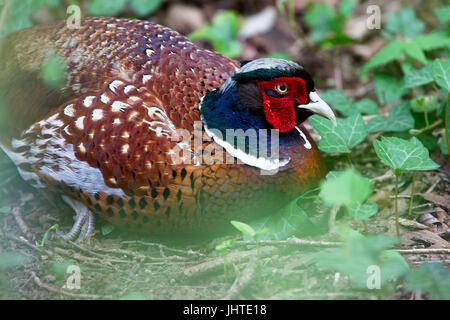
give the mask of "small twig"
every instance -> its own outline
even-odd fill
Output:
[[[336,206],[333,206],[330,212],[330,214],[328,222],[328,230],[331,231],[333,230],[335,223],[337,213],[339,210],[340,206],[334,205]]]
[[[249,284],[253,278],[256,270],[257,264],[257,260],[253,257],[244,269],[241,274],[237,276],[233,284],[228,291],[226,295],[223,299],[228,300],[241,298],[241,293]]]
[[[431,193],[441,181],[441,179],[439,176],[436,180],[425,193]]]
[[[30,232],[28,227],[24,221],[20,213],[20,211],[18,207],[14,207],[11,211],[21,231],[27,238],[31,238],[32,236],[32,234]]]
[[[402,244],[401,243],[400,233],[399,222],[398,201],[398,174],[395,174],[395,215],[396,229],[396,233],[401,247]]]
[[[450,254],[450,249],[399,249],[394,251],[405,254]]]
[[[218,258],[199,264],[184,269],[183,275],[189,277],[194,277],[203,275],[211,273],[219,272],[223,271],[223,256],[218,257]],[[231,252],[227,257],[227,263],[232,264],[238,262],[242,263],[256,256],[256,249],[253,249],[245,251],[239,251]],[[272,256],[278,249],[272,246],[273,247],[264,247],[260,248],[259,257],[260,259],[267,256]],[[255,243],[253,242],[250,244],[255,245]]]
[[[7,238],[18,243],[22,244],[27,247],[35,251],[41,255],[43,254],[47,254],[52,255],[52,253],[44,249],[40,249],[31,243],[30,244],[29,240],[23,237],[16,237],[9,234],[4,234],[6,238]]]
[[[199,252],[194,251],[190,249],[188,250],[184,250],[167,247],[167,246],[160,243],[154,243],[137,240],[133,240],[135,241],[123,241],[120,243],[125,244],[132,244],[136,245],[137,244],[145,246],[152,246],[157,247],[161,250],[163,249],[174,252],[186,255],[197,256],[205,256],[205,255]]]
[[[411,217],[412,211],[413,202],[414,192],[415,174],[417,173],[413,172],[412,175],[411,189],[410,198],[408,213],[408,217]]]
[[[449,159],[450,157],[450,143],[449,126],[448,122],[449,112],[449,104],[450,94],[448,94],[447,97],[447,101],[445,109],[445,135],[447,142],[448,154]]]
[[[378,182],[386,180],[394,177],[394,172],[393,174],[392,170],[388,170],[387,172],[382,175],[371,179],[374,182]]]
[[[415,136],[427,131],[431,130],[438,126],[442,123],[442,119],[439,119],[432,124],[428,125],[425,127],[421,129],[410,129],[409,131],[410,135]]]
[[[291,237],[286,240],[258,240],[260,245],[279,246],[304,246],[327,247],[336,247],[342,245],[342,243],[338,242],[316,241],[312,241],[300,239],[295,237]],[[251,240],[247,241],[235,241],[234,244],[235,246],[240,247],[241,246],[256,245],[256,242]]]

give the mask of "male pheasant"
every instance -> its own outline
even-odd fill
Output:
[[[313,80],[304,68],[293,62],[276,59],[259,59],[243,64],[213,52],[197,47],[180,34],[165,27],[145,21],[109,18],[90,18],[81,21],[80,29],[69,29],[64,22],[54,25],[37,26],[9,34],[1,42],[0,81],[4,118],[0,130],[0,146],[16,165],[21,176],[37,188],[49,188],[60,195],[76,211],[76,221],[71,231],[62,236],[66,239],[84,238],[93,230],[93,213],[115,225],[155,233],[186,233],[201,232],[234,219],[245,220],[261,214],[270,214],[318,182],[325,174],[324,164],[316,146],[301,124],[314,112],[335,121],[333,111],[317,96]],[[51,54],[56,54],[66,68],[63,88],[54,88],[43,82],[40,70]]]

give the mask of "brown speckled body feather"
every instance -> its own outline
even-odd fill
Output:
[[[298,144],[283,146],[283,152],[291,158],[289,165],[275,175],[261,175],[259,169],[240,164],[194,164],[198,155],[195,149],[190,154],[192,165],[175,165],[171,159],[172,152],[179,142],[168,138],[174,130],[182,128],[201,141],[202,151],[214,142],[198,130],[194,130],[194,122],[200,121],[199,102],[208,91],[218,87],[238,69],[238,63],[219,54],[196,47],[184,37],[167,28],[142,21],[107,18],[94,18],[82,21],[80,30],[68,30],[64,24],[31,28],[10,35],[3,44],[0,72],[10,76],[10,81],[0,81],[0,88],[4,92],[9,118],[2,131],[1,144],[7,144],[23,176],[37,186],[45,186],[82,202],[93,212],[114,224],[160,233],[169,232],[190,232],[205,229],[233,219],[245,220],[251,217],[274,210],[315,184],[324,174],[324,167],[316,146],[309,150]],[[38,76],[40,67],[52,50],[62,57],[67,67],[65,88],[57,90],[46,87]]]

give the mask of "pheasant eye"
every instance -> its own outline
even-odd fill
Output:
[[[275,87],[275,89],[278,93],[283,95],[287,94],[288,90],[288,89],[287,85],[283,84],[277,84]]]

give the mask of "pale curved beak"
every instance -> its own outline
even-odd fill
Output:
[[[312,91],[309,96],[311,102],[308,104],[300,105],[296,106],[301,109],[304,109],[308,110],[313,113],[316,114],[320,115],[332,121],[335,126],[336,126],[336,118],[332,110],[328,104],[320,98],[318,94],[314,91]]]

